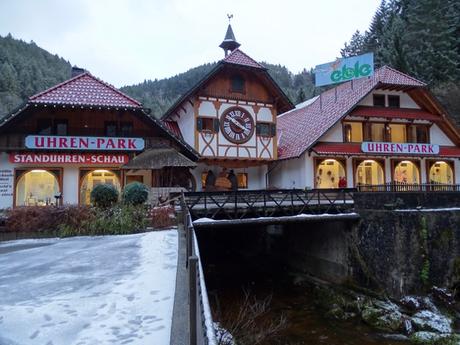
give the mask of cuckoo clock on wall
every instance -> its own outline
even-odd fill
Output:
[[[247,142],[252,136],[254,132],[254,122],[252,116],[244,108],[238,107],[233,107],[226,110],[222,115],[220,120],[221,128],[222,133],[226,139],[233,143],[237,144],[241,144]]]

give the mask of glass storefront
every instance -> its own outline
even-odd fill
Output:
[[[404,184],[420,184],[420,178],[419,169],[417,165],[413,162],[406,160],[398,162],[395,166],[394,173],[394,182]]]
[[[110,184],[114,186],[121,193],[121,186],[120,181],[117,175],[113,172],[108,170],[99,169],[87,173],[83,178],[81,183],[80,192],[80,204],[87,205],[91,204],[91,199],[90,194],[94,187],[100,184]]]
[[[452,168],[450,164],[444,161],[437,161],[432,163],[429,171],[429,184],[454,184],[453,177],[453,172]]]
[[[358,186],[365,185],[380,185],[384,184],[384,171],[381,164],[374,160],[364,160],[357,165],[356,172],[356,183]]]
[[[55,205],[56,201],[56,197],[59,193],[59,182],[56,176],[52,173],[46,170],[38,169],[34,169],[23,174],[19,179],[16,185],[16,206],[40,206]]]
[[[342,163],[337,160],[333,159],[326,159],[319,162],[317,166],[316,173],[316,188],[345,188],[347,184],[346,183],[346,176],[344,167]]]

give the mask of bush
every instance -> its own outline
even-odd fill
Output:
[[[88,225],[86,231],[88,235],[109,235],[134,233],[144,231],[147,225],[147,212],[143,206],[123,205],[118,204],[110,208],[101,209],[103,208],[95,209],[95,218]]]
[[[147,186],[139,182],[132,182],[125,186],[122,196],[123,202],[127,204],[136,205],[140,205],[146,202],[148,198],[149,190]]]
[[[89,222],[94,216],[91,208],[87,206],[65,205],[67,206],[55,207],[32,206],[22,207],[17,207],[8,211],[7,213],[6,230],[12,232],[45,232],[47,231],[54,232],[65,226],[68,226],[79,230],[84,224],[85,222]]]
[[[174,208],[171,206],[163,206],[161,207],[155,207],[151,210],[151,214],[152,226],[155,228],[163,228],[170,227],[176,225],[176,222],[174,214]]]
[[[90,195],[91,199],[95,206],[106,208],[109,207],[118,201],[119,194],[117,190],[113,185],[109,184],[100,184],[93,188]]]

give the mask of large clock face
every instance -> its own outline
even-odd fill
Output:
[[[241,144],[246,142],[252,137],[254,130],[254,122],[251,116],[245,109],[238,107],[232,107],[225,111],[222,115],[220,121],[221,129],[222,133],[226,139],[233,143]]]

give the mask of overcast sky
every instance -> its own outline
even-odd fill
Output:
[[[0,0],[0,35],[4,36],[9,33],[28,42],[32,40],[41,47],[68,60],[73,64],[88,70],[93,74],[118,87],[141,82],[145,79],[166,78],[185,71],[203,63],[217,61],[223,57],[223,52],[218,46],[223,40],[228,23],[226,13],[233,13],[232,25],[237,41],[242,44],[241,49],[256,60],[284,65],[295,73],[335,59],[339,54],[344,42],[349,40],[354,31],[367,29],[380,0],[276,0],[228,0],[224,1],[210,0],[56,0]]]

